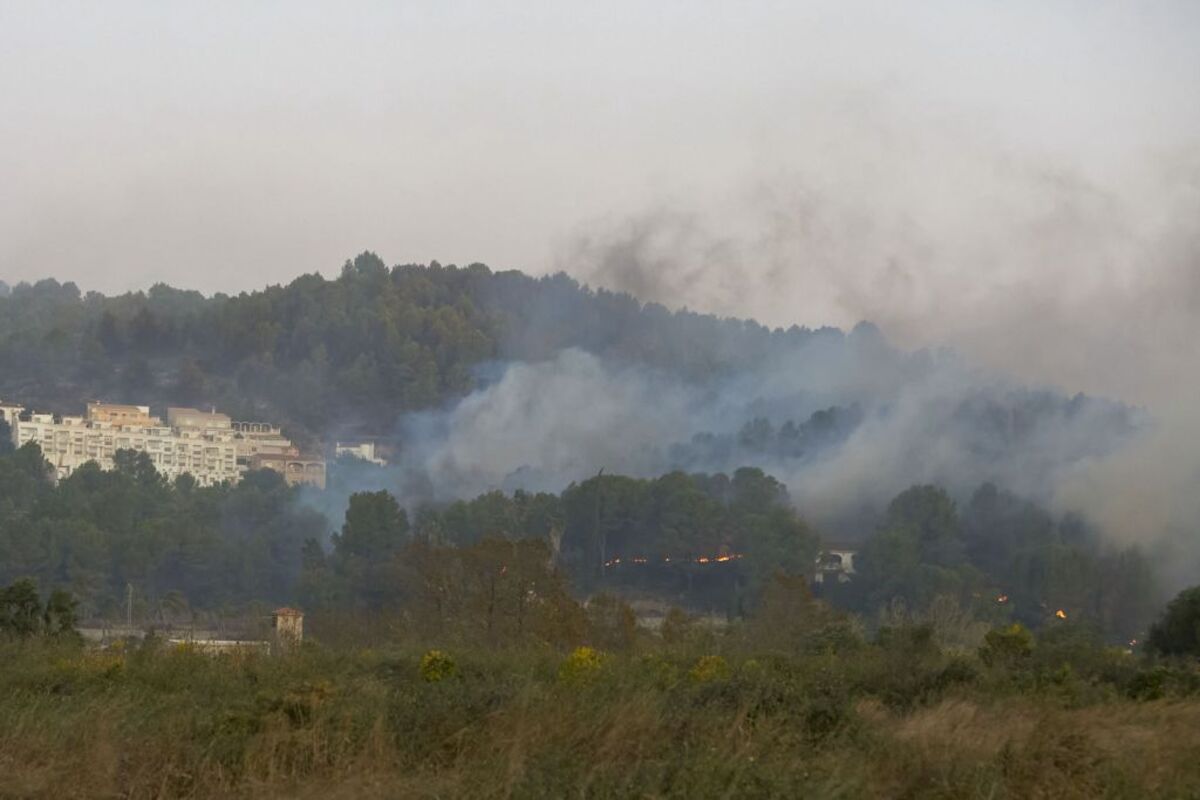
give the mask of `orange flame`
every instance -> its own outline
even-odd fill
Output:
[[[705,565],[715,563],[725,563],[742,559],[744,554],[736,553],[726,553],[722,554],[698,556],[691,560],[695,563]],[[642,564],[649,564],[652,559],[642,556],[631,556],[624,559],[618,557],[607,560],[604,564],[605,568],[619,566],[623,563]],[[674,560],[669,556],[663,556],[661,560],[663,564],[670,564]]]
[[[1003,604],[1007,603],[1009,599],[1008,595],[1001,594],[996,599],[996,603]]]
[[[1064,610],[1060,609],[1055,612],[1055,615],[1057,618],[1065,620],[1068,617]]]

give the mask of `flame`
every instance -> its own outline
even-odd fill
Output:
[[[715,563],[725,563],[742,559],[744,554],[736,553],[723,553],[725,554],[699,556],[690,560],[694,563],[705,565]],[[642,556],[632,556],[624,559],[625,563],[642,564],[649,564],[652,559]],[[619,556],[604,562],[605,567],[613,567],[621,565],[623,561]],[[669,564],[676,560],[668,556],[663,556],[660,563]],[[682,559],[685,563],[689,559]]]
[[[1064,610],[1060,609],[1055,612],[1056,617],[1063,620],[1067,619],[1067,615]]]
[[[1138,643],[1138,639],[1134,638],[1128,641],[1130,642],[1128,643],[1130,647],[1135,647]]]
[[[1000,604],[1006,604],[1009,600],[1008,595],[1002,594],[996,598],[996,602]]]

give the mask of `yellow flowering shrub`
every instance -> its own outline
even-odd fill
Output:
[[[450,655],[442,651],[434,649],[424,654],[421,660],[419,668],[419,674],[424,681],[433,683],[438,682],[454,677],[458,674],[458,668],[456,663]]]
[[[723,657],[715,655],[708,655],[700,658],[689,672],[689,678],[696,683],[704,683],[727,680],[731,677],[732,672],[730,666]]]
[[[563,662],[559,670],[559,679],[564,682],[573,683],[580,683],[590,681],[599,675],[603,667],[604,661],[604,655],[593,648],[585,646],[581,646],[572,651]]]

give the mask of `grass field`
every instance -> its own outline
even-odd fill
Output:
[[[622,653],[565,652],[537,646],[503,649],[439,642],[441,655],[425,658],[430,643],[397,642],[372,648],[311,643],[286,656],[214,656],[153,646],[102,652],[63,642],[29,641],[0,644],[0,794],[6,797],[885,797],[993,798],[1200,797],[1200,679],[1193,665],[1156,665],[1116,650],[1081,646],[1069,637],[1042,641],[1030,652],[1009,660],[943,652],[920,631],[900,631],[871,643],[852,637],[818,637],[787,650],[733,631],[668,645],[649,635]]]

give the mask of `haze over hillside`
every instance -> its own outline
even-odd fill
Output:
[[[155,598],[181,593],[196,608],[252,602],[258,594],[319,608],[391,608],[423,583],[423,546],[450,546],[467,558],[513,542],[550,550],[577,592],[628,586],[699,609],[745,615],[775,573],[809,574],[822,541],[841,540],[863,550],[860,575],[838,603],[869,613],[900,599],[924,606],[940,593],[995,612],[987,597],[1013,596],[1001,610],[1031,624],[1044,624],[1050,607],[1063,607],[1117,639],[1139,635],[1156,603],[1187,572],[1189,551],[1164,549],[1177,560],[1163,565],[1083,506],[1064,505],[1062,487],[1134,449],[1155,429],[1152,416],[1116,401],[1029,385],[976,366],[950,350],[904,352],[867,321],[847,333],[833,328],[781,328],[644,304],[628,294],[589,290],[564,274],[539,279],[480,266],[388,265],[370,251],[347,261],[334,281],[313,274],[258,292],[208,297],[165,287],[110,298],[47,279],[0,298],[0,396],[37,408],[78,414],[82,399],[98,397],[136,404],[214,406],[238,419],[277,423],[316,460],[344,437],[386,443],[390,465],[343,457],[321,465],[318,487],[288,487],[283,474],[248,467],[231,482],[160,475],[152,452],[121,451],[105,467],[80,462],[53,484],[32,444],[0,455],[0,488],[15,499],[0,510],[0,561],[7,572],[72,585],[92,610],[110,614],[130,578]],[[642,577],[624,572],[621,564],[648,565]]]
[[[1126,448],[1150,427],[1145,414],[1116,402],[1028,386],[972,365],[949,350],[906,352],[892,347],[875,327],[864,322],[848,334],[836,329],[769,329],[756,323],[645,306],[629,295],[589,290],[564,275],[539,280],[482,267],[388,266],[368,252],[348,263],[336,281],[309,275],[263,292],[209,298],[164,287],[108,299],[50,281],[17,287],[0,314],[0,394],[64,412],[88,396],[160,404],[216,405],[241,417],[280,421],[302,441],[321,442],[352,434],[398,441],[400,456],[387,472],[363,478],[372,488],[388,488],[409,505],[466,498],[497,488],[557,492],[602,470],[650,478],[674,469],[711,473],[758,465],[785,482],[802,513],[832,532],[859,539],[873,528],[889,499],[917,482],[944,485],[963,498],[987,481],[1051,506],[1063,485]],[[330,519],[340,516],[346,496],[327,500]]]

